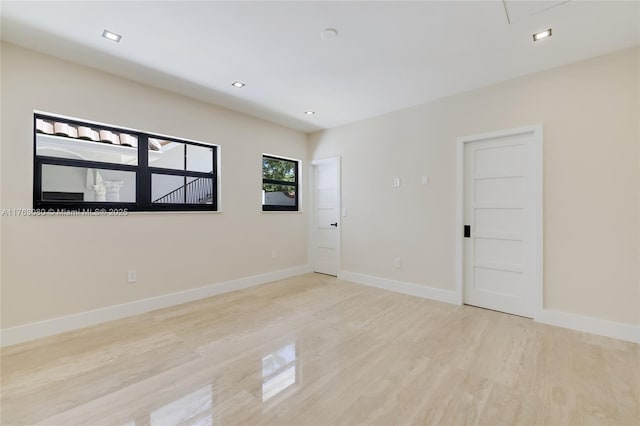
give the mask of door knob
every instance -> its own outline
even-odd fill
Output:
[[[338,225],[337,221],[336,223],[331,223],[330,226],[337,227]]]

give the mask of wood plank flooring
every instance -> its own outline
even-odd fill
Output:
[[[310,274],[2,349],[1,425],[111,425],[128,426],[159,425],[417,425],[640,425],[640,345],[538,324],[530,320],[467,306],[454,306],[349,283],[318,274]]]

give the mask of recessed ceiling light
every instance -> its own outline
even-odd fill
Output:
[[[316,113],[313,111],[305,111],[305,114],[308,115],[313,115]]]
[[[337,36],[338,34],[337,30],[332,28],[327,28],[322,31],[321,32],[321,37],[325,39],[333,38]]]
[[[242,82],[238,81],[234,81],[231,85],[237,88],[241,88],[245,86],[246,84]]]
[[[119,42],[121,39],[121,35],[117,34],[107,30],[104,30],[102,34],[102,38],[103,37],[110,40],[115,42]]]
[[[551,29],[547,29],[547,30],[537,33],[533,34],[533,40],[535,41],[552,36],[552,31]]]

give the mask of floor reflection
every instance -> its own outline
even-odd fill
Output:
[[[183,397],[161,407],[154,411],[150,415],[150,426],[171,425],[182,424],[188,421],[191,425],[206,426],[212,426],[212,420],[211,414],[213,405],[212,385],[208,385]]]
[[[202,426],[212,426],[218,423],[214,411],[214,398],[213,385],[209,384],[145,414],[140,418],[135,418],[122,426],[130,426],[146,425],[153,426],[179,425]],[[297,363],[297,350],[295,342],[281,347],[268,355],[262,358],[262,402],[267,401],[286,390],[299,381],[299,371]]]
[[[263,378],[262,389],[262,400],[266,401],[275,396],[296,383],[297,379],[296,359],[297,359],[295,342],[282,347],[262,359],[262,374]]]

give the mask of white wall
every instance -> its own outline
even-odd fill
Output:
[[[347,271],[454,291],[455,273],[455,145],[456,137],[539,123],[544,124],[544,308],[630,324],[640,324],[639,213],[639,49],[634,48],[451,97],[431,103],[313,134],[311,138],[310,158],[317,159],[340,155],[342,159],[342,205],[349,210],[342,224],[342,268]],[[392,269],[394,257],[402,258],[402,269]],[[402,178],[402,186],[396,189],[392,187],[393,176]],[[430,184],[425,186],[420,183],[422,175],[429,175]]]
[[[221,146],[222,213],[142,213],[121,217],[1,217],[2,328],[6,328],[240,278],[307,264],[307,214],[261,213],[261,176],[263,152],[301,159],[305,165],[307,156],[307,135],[247,116],[17,47],[2,43],[1,189],[3,209],[32,207],[33,139],[33,109],[216,144]],[[137,269],[138,283],[126,284],[128,269]],[[271,259],[272,248],[278,251],[277,259]]]

